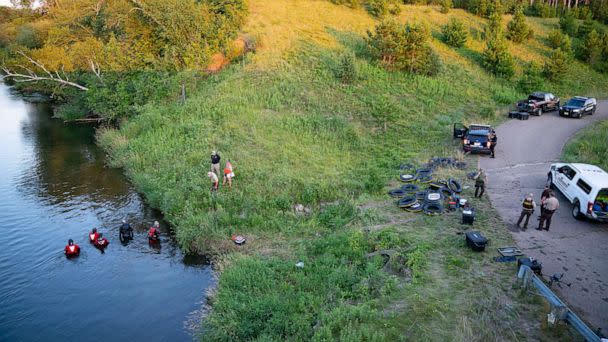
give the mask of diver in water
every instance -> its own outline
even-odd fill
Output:
[[[126,242],[133,239],[133,230],[129,223],[126,222],[126,220],[122,220],[122,223],[119,229],[120,238],[121,242]]]

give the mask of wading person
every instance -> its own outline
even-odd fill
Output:
[[[122,220],[122,223],[120,227],[119,228],[119,233],[121,237],[121,239],[133,239],[133,230],[129,223],[124,220]]]
[[[212,151],[211,156],[211,172],[215,173],[218,178],[220,175],[220,158],[221,160],[219,153],[216,151]]]
[[[475,180],[475,197],[477,197],[481,198],[484,193],[485,189],[485,185],[487,181],[487,177],[484,171],[480,168],[474,178]]]
[[[224,186],[227,182],[228,184],[228,185],[231,189],[232,183],[232,178],[234,178],[233,166],[232,165],[229,159],[226,163],[224,170],[223,184]]]
[[[151,226],[148,233],[148,237],[149,241],[158,241],[160,233],[159,228],[160,226],[158,221],[154,221],[153,226]]]
[[[490,141],[490,146],[491,158],[495,158],[495,149],[497,142],[497,136],[495,132],[493,130],[491,134],[490,132],[489,143]]]
[[[536,207],[536,203],[533,199],[533,195],[534,194],[530,193],[523,199],[522,204],[522,210],[519,218],[517,222],[517,226],[521,229],[520,225],[525,216],[525,219],[523,229],[524,230],[528,229],[527,228],[530,216],[532,215]]]
[[[546,198],[542,203],[542,207],[543,209],[540,218],[538,230],[546,229],[548,232],[550,227],[552,216],[559,207],[559,202],[552,192],[550,197]],[[543,227],[546,221],[546,224],[544,228]]]
[[[65,248],[64,252],[67,258],[78,256],[80,252],[80,248],[76,243],[75,245],[72,239],[70,239],[68,240],[68,244]]]
[[[99,235],[96,228],[93,228],[91,232],[89,234],[89,240],[92,244],[93,243],[98,239]]]
[[[215,191],[218,189],[219,183],[219,179],[217,175],[213,172],[208,172],[207,174],[210,179],[212,184],[211,189],[211,191]]]

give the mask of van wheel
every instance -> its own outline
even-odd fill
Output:
[[[550,189],[555,190],[556,188],[553,181],[553,177],[552,174],[549,178],[549,183]]]
[[[596,109],[596,107],[595,107],[591,110],[590,115],[593,115],[595,113]]]
[[[543,110],[544,109],[540,108],[537,110],[537,114],[535,115],[539,116],[542,116],[543,112]]]
[[[580,211],[580,204],[578,200],[576,200],[573,205],[572,211],[572,215],[575,219],[580,220],[582,219],[582,215]]]

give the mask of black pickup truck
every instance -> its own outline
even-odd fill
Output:
[[[560,99],[556,96],[551,93],[541,92],[535,92],[530,94],[526,100],[519,101],[517,104],[517,110],[520,112],[526,112],[535,115],[539,116],[546,112],[554,110],[559,110],[560,104]]]

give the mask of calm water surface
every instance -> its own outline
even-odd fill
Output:
[[[199,258],[184,256],[174,244],[165,228],[160,249],[152,248],[147,243],[146,228],[153,220],[160,220],[160,215],[146,206],[119,170],[105,168],[104,154],[94,145],[93,128],[80,125],[66,125],[51,119],[52,111],[48,104],[28,102],[0,82],[0,341],[64,341],[68,339],[86,341],[187,341],[193,338],[190,326],[196,326],[205,291],[212,283],[212,270]],[[92,227],[99,227],[111,243],[103,254],[88,243],[87,234]],[[135,228],[135,239],[125,246],[118,240],[118,227],[122,218],[127,218]],[[62,251],[69,237],[82,247],[80,258],[67,261]]]

